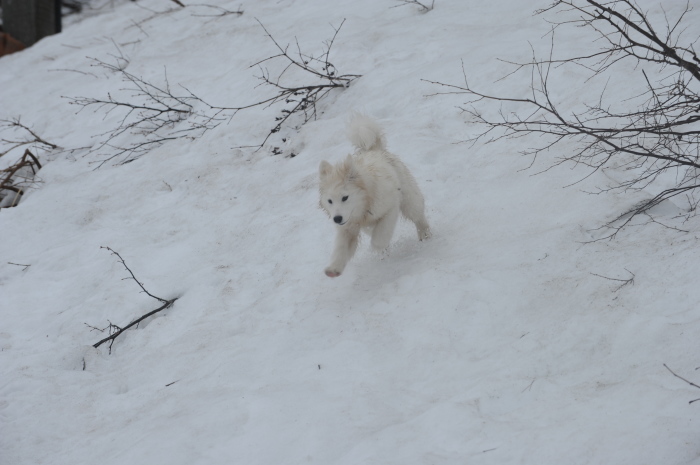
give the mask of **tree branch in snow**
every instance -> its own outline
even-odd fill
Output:
[[[30,266],[31,268],[31,264],[20,264],[11,262],[7,262],[9,265],[20,266],[24,268],[20,271],[26,271]]]
[[[672,370],[664,363],[664,366],[672,375],[681,380],[696,388],[700,389],[700,385],[694,383],[677,374]],[[700,398],[689,401],[690,405],[691,404],[697,401],[700,401]]]
[[[648,214],[652,208],[671,198],[685,195],[688,201],[687,218],[694,215],[699,201],[697,194],[700,182],[700,60],[694,48],[696,37],[684,42],[684,19],[691,9],[688,2],[674,20],[665,15],[665,25],[657,27],[634,1],[559,0],[537,14],[552,11],[572,15],[570,20],[555,22],[551,34],[552,43],[549,56],[541,60],[534,55],[528,63],[511,63],[516,68],[505,79],[522,70],[530,74],[530,96],[508,96],[487,93],[470,86],[463,66],[464,83],[456,84],[427,81],[448,89],[438,94],[467,95],[469,99],[461,110],[486,129],[468,141],[490,143],[506,138],[537,136],[541,142],[533,148],[524,149],[522,153],[531,157],[533,165],[539,155],[558,150],[559,156],[548,169],[566,163],[589,168],[590,172],[583,180],[595,172],[615,168],[625,172],[627,178],[592,193],[651,190],[651,197],[629,208],[604,224],[612,232],[601,239],[612,238],[639,215]],[[621,61],[631,61],[638,71],[640,87],[636,97],[613,103],[623,108],[614,110],[606,101],[604,85],[597,101],[585,103],[582,110],[573,109],[557,102],[551,75],[561,67],[571,66],[591,72],[588,82],[595,78],[605,78],[608,71]],[[596,52],[558,59],[554,58],[554,31],[564,24],[588,28],[603,46]],[[487,116],[481,104],[490,102],[500,105],[497,116]],[[660,179],[666,174],[673,175],[676,180],[669,186],[667,179]],[[563,145],[571,142],[577,147],[573,152]],[[630,73],[624,73],[625,84],[632,82]]]
[[[435,0],[432,0],[429,6],[426,1],[425,4],[420,2],[416,0],[396,0],[401,4],[390,7],[393,8],[409,5],[415,5],[419,7],[421,13],[426,13],[434,9]]]
[[[255,63],[250,67],[258,67],[261,73],[258,77],[264,85],[274,88],[276,93],[272,96],[247,107],[260,106],[268,107],[279,104],[283,107],[275,119],[275,124],[260,144],[252,146],[242,146],[241,148],[251,148],[261,149],[272,135],[280,132],[284,124],[296,119],[295,130],[318,116],[318,102],[335,89],[343,89],[349,87],[350,83],[361,76],[356,74],[341,74],[331,60],[331,51],[337,36],[345,21],[335,28],[332,38],[324,42],[324,49],[319,55],[313,56],[302,51],[299,42],[295,39],[295,50],[290,50],[290,45],[282,46],[258,19],[257,21],[279,52]],[[272,147],[272,154],[282,154],[279,147]],[[278,71],[272,72],[268,69],[268,65],[274,65]],[[284,137],[281,142],[287,142]],[[292,75],[296,70],[297,76]],[[304,84],[298,83],[303,79]]]
[[[150,297],[161,302],[161,306],[149,312],[134,320],[125,326],[120,327],[109,322],[108,328],[101,329],[85,324],[89,327],[100,331],[109,330],[109,335],[92,346],[96,348],[104,343],[109,342],[109,352],[111,355],[111,350],[115,339],[125,331],[151,316],[172,306],[178,297],[167,300],[156,296],[147,291],[143,284],[137,279],[132,271],[126,264],[123,258],[115,251],[108,247],[102,246],[101,249],[105,249],[116,255],[130,276],[123,279],[133,279],[141,289],[145,293]]]
[[[153,14],[137,22],[133,22],[133,26],[141,29],[141,26],[150,21],[156,18],[174,13],[182,10],[185,5],[182,4],[178,1],[172,0],[174,3],[179,3],[178,7],[172,7],[165,10],[160,11],[149,8],[137,2],[134,2],[135,5],[140,8],[148,11]]]
[[[31,187],[37,172],[42,166],[37,155],[40,151],[48,151],[60,148],[55,144],[47,141],[41,137],[31,128],[22,123],[18,117],[10,119],[0,119],[0,132],[2,136],[0,140],[0,157],[5,156],[16,149],[24,148],[24,153],[16,162],[4,169],[0,170],[0,208],[13,207],[18,204],[27,187]],[[33,154],[29,148],[35,150]]]
[[[7,168],[0,171],[0,209],[12,207],[16,206],[24,193],[24,188],[31,183],[38,170],[41,169],[41,165],[36,156],[29,151],[29,149],[25,149],[23,156],[15,163]]]
[[[114,112],[119,114],[120,119],[118,124],[114,129],[99,135],[103,139],[88,153],[99,153],[107,156],[98,161],[98,169],[106,162],[117,159],[121,165],[131,162],[166,142],[182,138],[195,139],[227,118],[220,116],[223,111],[234,109],[211,106],[183,87],[184,93],[175,93],[170,87],[166,71],[164,75],[163,84],[155,84],[126,71],[129,62],[124,59],[117,59],[117,64],[110,64],[94,58],[94,65],[118,74],[128,87],[119,90],[120,96],[114,96],[110,93],[104,98],[93,98],[81,97],[69,98],[70,103],[84,108],[94,107],[105,112],[105,117]]]
[[[0,132],[10,132],[14,133],[18,132],[21,134],[9,136],[10,138],[3,136],[0,140],[3,146],[0,152],[0,158],[15,149],[25,146],[30,146],[45,150],[57,149],[58,146],[43,139],[33,130],[29,127],[21,123],[21,117],[9,119],[0,119]]]
[[[294,122],[296,128],[317,117],[317,103],[333,90],[347,88],[352,81],[361,76],[352,74],[339,74],[330,57],[332,46],[343,24],[334,29],[334,36],[325,45],[323,52],[317,56],[305,54],[296,42],[296,52],[289,51],[289,45],[283,48],[260,22],[267,36],[280,52],[251,65],[259,67],[261,84],[275,88],[275,94],[252,103],[240,106],[218,106],[207,103],[184,86],[178,86],[181,91],[172,90],[165,72],[162,84],[157,84],[128,72],[129,60],[120,53],[113,56],[117,64],[110,64],[98,59],[93,59],[94,65],[117,74],[127,86],[114,93],[108,93],[106,98],[70,97],[70,103],[82,107],[79,112],[88,107],[94,107],[96,111],[103,111],[106,117],[113,113],[119,114],[119,122],[115,128],[97,136],[102,138],[89,152],[103,155],[96,168],[115,159],[119,165],[129,163],[167,142],[183,138],[195,139],[224,121],[232,118],[240,111],[256,107],[281,106],[274,125],[259,145],[238,147],[261,149],[272,135],[280,132],[284,124]],[[287,79],[294,71],[300,71],[302,77],[297,76]],[[282,154],[278,146],[272,148],[272,154]],[[273,63],[278,72],[272,73],[267,67]],[[304,78],[304,84],[297,83]]]
[[[621,282],[622,284],[615,288],[613,292],[617,292],[618,291],[625,286],[630,285],[628,284],[634,285],[634,279],[636,276],[635,274],[625,268],[625,270],[632,276],[627,279],[613,278],[594,273],[590,273],[591,275],[609,280],[614,281]]]
[[[218,18],[230,15],[235,15],[239,16],[243,15],[244,11],[240,7],[235,11],[229,10],[225,8],[219,6],[207,4],[189,4],[188,7],[195,8],[208,8],[210,12],[208,13],[193,14],[190,16],[197,17],[207,17]]]
[[[187,4],[182,3],[180,0],[169,0],[179,6],[177,7],[173,7],[160,11],[149,8],[137,3],[135,4],[139,7],[152,13],[151,15],[141,20],[132,22],[132,26],[139,28],[143,32],[145,33],[141,26],[150,21],[156,18],[180,11],[187,7],[189,12],[192,9],[198,10],[204,8],[209,9],[204,11],[201,13],[194,13],[190,16],[197,17],[219,18],[232,15],[238,16],[242,16],[244,12],[240,7],[235,11],[224,8],[216,5],[199,3]]]

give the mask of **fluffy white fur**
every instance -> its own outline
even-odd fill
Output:
[[[337,225],[337,235],[330,265],[325,269],[326,276],[335,277],[340,275],[356,250],[360,233],[363,229],[371,235],[371,244],[377,251],[388,248],[400,213],[415,224],[419,241],[430,237],[430,230],[424,212],[424,199],[415,179],[404,164],[397,157],[386,150],[383,132],[376,122],[364,115],[354,115],[348,126],[348,138],[357,149],[354,155],[348,155],[345,160],[335,165],[322,161],[319,166],[320,184],[320,205]]]

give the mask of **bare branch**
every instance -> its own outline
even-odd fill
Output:
[[[289,123],[293,119],[297,119],[296,128],[316,118],[318,114],[317,104],[333,90],[348,88],[352,81],[362,76],[354,74],[340,74],[330,58],[331,50],[345,20],[335,29],[332,38],[324,43],[325,48],[318,57],[302,52],[299,42],[295,41],[297,53],[295,57],[289,51],[289,45],[283,47],[260,21],[256,19],[279,53],[254,63],[251,67],[258,67],[260,72],[259,78],[264,85],[272,87],[276,90],[276,94],[268,98],[247,107],[279,105],[283,107],[275,119],[276,123],[268,133],[261,143],[253,146],[242,146],[238,148],[254,148],[259,151],[267,142],[272,135],[280,132],[284,125]],[[287,73],[291,68],[302,72],[306,79],[312,79],[311,83],[301,85],[283,83]],[[281,70],[276,74],[272,75],[263,65],[271,62],[277,62]],[[279,147],[272,147],[272,154],[278,154],[283,153]]]
[[[109,247],[102,246],[101,249],[105,249],[118,257],[119,260],[131,277],[124,279],[133,279],[142,290],[145,293],[150,297],[163,303],[163,305],[149,312],[134,320],[124,327],[120,327],[115,325],[110,322],[108,328],[100,329],[86,324],[88,327],[102,331],[109,329],[109,335],[93,345],[96,348],[106,342],[110,342],[109,349],[110,354],[115,339],[125,331],[151,316],[172,306],[179,297],[177,297],[167,300],[156,296],[147,291],[141,282],[137,279],[132,271],[126,264],[121,255]]]
[[[11,262],[7,262],[8,264],[16,266],[20,266],[24,268],[20,271],[26,271],[32,265],[28,264],[20,264]]]
[[[434,9],[435,0],[432,0],[429,6],[426,2],[425,4],[417,0],[395,0],[401,3],[390,8],[394,8],[409,5],[414,5],[419,7],[421,13],[426,13]]]
[[[126,330],[138,324],[142,321],[155,314],[171,307],[177,299],[177,298],[165,301],[165,302],[162,306],[143,315],[122,328],[110,323],[109,330],[110,328],[110,335],[104,338],[93,345],[96,348],[106,342],[110,342],[109,349],[110,355],[114,340]]]
[[[130,278],[133,279],[142,290],[145,293],[150,297],[154,299],[158,300],[164,303],[167,302],[166,300],[151,294],[145,289],[142,283],[138,281],[131,270],[126,264],[121,255],[109,247],[101,246],[100,249],[105,249],[111,252],[112,254],[117,256],[119,260],[130,275]]]
[[[115,112],[121,112],[121,120],[117,127],[101,135],[103,139],[88,152],[107,155],[98,162],[97,169],[110,160],[118,159],[122,165],[131,162],[165,142],[184,137],[194,138],[215,127],[227,118],[220,116],[225,109],[211,106],[189,91],[181,96],[172,91],[168,82],[167,71],[164,71],[163,84],[158,85],[127,72],[122,60],[118,59],[116,64],[110,64],[93,58],[94,65],[118,74],[127,85],[120,93],[129,93],[127,98],[114,97],[111,93],[105,98],[72,97],[68,103],[82,107],[80,111],[88,107],[93,107],[108,114]],[[198,105],[204,109],[199,111],[194,107]],[[183,123],[188,127],[182,128]]]
[[[219,6],[207,4],[190,4],[189,7],[197,7],[208,8],[215,11],[215,12],[203,14],[192,14],[192,16],[197,17],[209,17],[218,18],[230,15],[234,15],[239,16],[243,15],[243,11],[239,6],[239,9],[235,11],[229,10]]]
[[[9,144],[9,146],[0,152],[0,158],[14,149],[25,146],[35,146],[44,150],[50,150],[59,148],[57,145],[44,140],[39,136],[29,127],[21,123],[21,117],[9,119],[0,119],[0,131],[8,130],[13,131],[19,130],[21,132],[25,134],[17,140],[1,138],[0,141],[4,144]]]
[[[545,152],[560,153],[549,168],[566,163],[590,168],[589,174],[608,168],[614,163],[629,174],[628,178],[600,191],[657,190],[649,199],[618,215],[605,225],[613,231],[602,239],[611,239],[637,215],[648,215],[651,208],[680,194],[691,193],[700,186],[700,63],[691,44],[682,45],[682,21],[690,9],[689,3],[675,20],[666,17],[666,34],[661,36],[644,11],[634,1],[559,0],[537,13],[554,12],[570,15],[572,19],[555,22],[552,29],[549,57],[538,59],[533,52],[532,60],[522,63],[509,62],[516,68],[505,77],[511,78],[522,71],[530,73],[530,91],[528,96],[511,96],[490,94],[470,87],[463,65],[464,84],[425,81],[445,89],[432,95],[461,95],[469,98],[460,109],[472,120],[486,129],[467,141],[491,143],[506,138],[539,136],[540,145],[524,149],[521,153],[532,158],[530,166]],[[649,66],[639,70],[646,86],[631,98],[613,104],[624,109],[613,109],[613,105],[606,103],[605,92],[609,83],[607,79],[597,101],[584,104],[584,110],[563,109],[554,98],[550,83],[552,69],[564,66],[578,66],[591,73],[586,82],[594,78],[605,79],[604,73],[624,59]],[[554,58],[554,31],[564,24],[590,28],[604,46],[597,52],[562,58]],[[672,187],[657,187],[660,176],[667,172],[677,173],[677,184]],[[485,103],[496,103],[502,106],[496,117],[487,116],[482,107]],[[557,151],[559,144],[572,141],[577,147],[573,152],[568,148]]]
[[[613,278],[590,272],[591,275],[609,280],[614,281],[622,282],[622,284],[615,288],[613,292],[617,292],[623,287],[630,284],[634,285],[634,279],[636,276],[635,274],[625,268],[625,269],[631,276],[631,278],[625,279]]]
[[[700,385],[698,385],[684,378],[677,374],[672,370],[664,363],[663,365],[672,375],[681,380],[696,388],[700,389]],[[690,405],[691,404],[697,401],[700,401],[700,398],[689,401]]]
[[[297,42],[298,57],[288,53],[289,46],[283,48],[259,20],[260,25],[279,52],[252,65],[260,70],[259,78],[263,85],[274,88],[275,94],[252,103],[238,106],[219,106],[208,103],[184,86],[179,86],[183,93],[172,91],[164,72],[163,84],[159,85],[126,71],[129,61],[118,49],[120,55],[115,55],[116,64],[110,64],[94,58],[92,64],[119,75],[126,86],[115,94],[109,93],[105,98],[69,97],[70,103],[81,107],[80,111],[88,107],[104,112],[105,116],[113,112],[120,114],[121,119],[117,127],[98,136],[103,138],[89,152],[98,153],[104,157],[96,163],[98,168],[115,158],[121,164],[129,163],[167,142],[183,137],[194,139],[223,122],[231,119],[240,111],[256,107],[281,107],[274,125],[258,145],[240,146],[260,150],[272,136],[294,120],[293,128],[297,128],[318,116],[318,102],[335,89],[343,89],[360,76],[353,74],[340,74],[331,60],[330,53],[335,40],[345,20],[334,31],[332,38],[324,43],[324,51],[317,56],[303,53]],[[291,69],[300,70],[305,81],[301,84],[286,75]],[[266,65],[283,66],[279,73],[271,75]],[[272,147],[273,154],[282,153],[280,147]]]
[[[23,156],[16,162],[7,168],[0,171],[0,209],[3,208],[15,207],[19,202],[24,192],[24,188],[31,184],[37,172],[42,166],[36,156],[29,151],[29,149],[25,149]],[[7,196],[7,192],[13,193]]]

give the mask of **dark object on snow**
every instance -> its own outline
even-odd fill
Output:
[[[26,47],[22,43],[14,38],[8,34],[0,31],[0,57],[6,55],[22,50]]]
[[[22,186],[25,182],[30,181],[41,167],[41,165],[37,158],[26,148],[24,155],[13,165],[3,170],[0,170],[0,209],[17,206],[24,192]]]
[[[61,32],[61,0],[2,0],[2,23],[6,32],[26,46],[31,46],[42,38],[54,34]]]

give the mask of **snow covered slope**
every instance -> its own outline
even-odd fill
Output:
[[[211,7],[179,7],[169,0],[115,1],[23,52],[0,58],[0,118],[16,117],[62,149],[43,154],[38,186],[16,208],[0,210],[0,461],[3,465],[244,464],[700,464],[697,404],[687,405],[700,393],[665,370],[664,365],[697,381],[700,288],[698,284],[700,221],[690,220],[681,233],[653,224],[624,231],[616,240],[582,244],[597,237],[593,229],[633,204],[640,194],[591,196],[582,191],[607,182],[602,173],[564,190],[587,173],[562,167],[537,176],[519,154],[524,139],[472,146],[456,143],[479,131],[459,113],[460,97],[425,97],[440,90],[421,79],[461,82],[461,59],[474,85],[516,93],[527,90],[527,82],[494,82],[511,68],[495,59],[528,60],[531,48],[546,50],[548,24],[531,13],[549,1],[438,0],[428,14],[390,0],[329,1],[325,0],[211,0],[207,3],[244,14],[213,17]],[[259,143],[274,125],[275,109],[248,109],[195,138],[169,141],[127,165],[97,164],[107,151],[87,154],[124,115],[70,105],[70,98],[128,95],[118,73],[94,66],[93,57],[156,84],[188,89],[212,106],[247,105],[271,94],[249,66],[277,52],[257,20],[281,43],[317,53],[345,18],[333,47],[333,62],[342,73],[362,74],[348,89],[333,91],[320,103],[318,118],[296,131],[284,129],[286,157],[239,147]],[[399,227],[388,259],[371,252],[366,240],[342,277],[330,280],[322,273],[331,253],[334,226],[317,206],[317,166],[322,159],[336,161],[352,150],[344,136],[345,120],[354,109],[373,115],[385,127],[389,149],[403,157],[423,189],[434,238],[418,244],[410,224]],[[91,347],[106,335],[90,328],[126,324],[161,304],[142,293],[116,258],[100,246],[116,249],[148,291],[162,298],[180,297],[171,307],[121,335],[112,346]],[[587,36],[576,30],[558,35],[558,45],[574,50]],[[586,89],[561,87],[559,99],[578,103]],[[632,78],[618,74],[609,86],[623,94]],[[669,203],[664,218],[670,220],[679,208]],[[602,278],[626,279],[635,275],[633,286]]]

